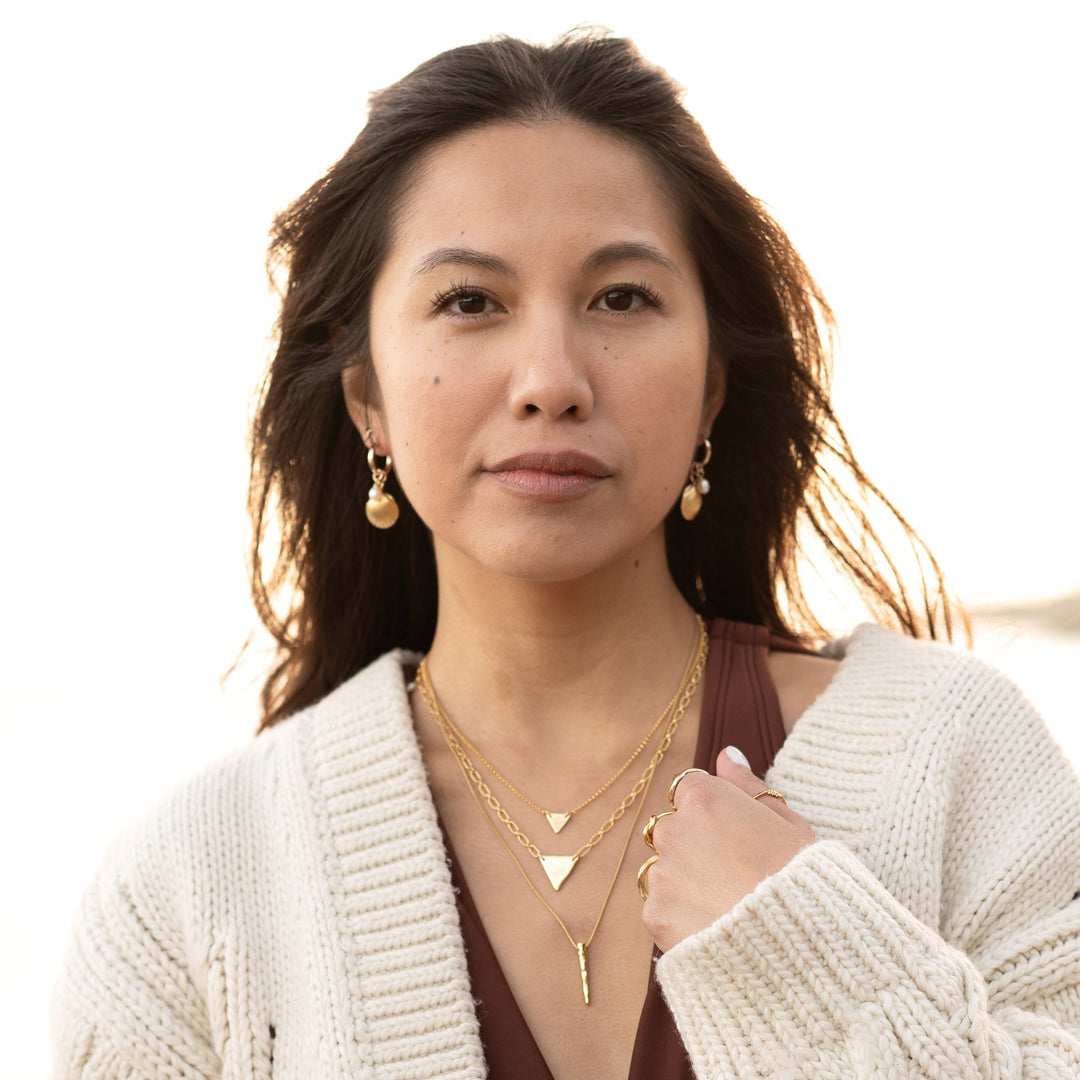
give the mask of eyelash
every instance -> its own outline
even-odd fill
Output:
[[[639,296],[647,307],[658,308],[662,307],[664,303],[663,297],[654,289],[642,282],[627,282],[613,285],[606,288],[597,296],[597,300],[614,293],[624,292]],[[610,314],[627,316],[636,314],[636,311],[621,312],[617,311],[609,311]]]
[[[458,300],[474,297],[483,297],[493,303],[492,298],[482,289],[468,285],[467,281],[451,282],[449,289],[437,291],[430,301],[432,308],[437,312],[445,313],[456,319],[472,320],[484,318],[489,312],[474,314],[448,311],[450,305]],[[612,293],[628,293],[641,298],[645,306],[658,309],[664,305],[664,299],[656,290],[642,282],[626,282],[615,284],[606,288],[592,301],[591,306]],[[609,314],[626,317],[637,314],[638,310],[624,311],[608,310]]]
[[[451,283],[447,290],[438,290],[430,302],[433,309],[438,312],[443,312],[454,318],[469,320],[482,318],[488,313],[472,314],[457,312],[451,312],[447,310],[453,302],[470,297],[483,297],[492,300],[484,290],[471,286],[465,281]]]

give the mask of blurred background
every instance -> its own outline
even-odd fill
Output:
[[[7,525],[2,532],[7,617],[2,622],[0,797],[0,1015],[6,1028],[5,1075],[46,1076],[48,1000],[77,900],[114,833],[201,765],[251,737],[266,646],[258,639],[232,678],[221,681],[254,627],[244,575],[246,430],[274,315],[262,265],[269,220],[339,156],[363,124],[366,96],[438,51],[504,31],[542,41],[585,21],[630,37],[688,88],[687,100],[735,176],[767,203],[795,241],[835,309],[842,334],[835,380],[836,407],[868,472],[922,533],[976,618],[976,648],[1022,683],[1074,760],[1080,761],[1074,681],[1080,668],[1080,570],[1075,462],[1080,366],[1074,323],[1078,273],[1076,7],[1036,0],[1024,6],[915,0],[902,6],[848,2],[664,3],[550,0],[541,6],[475,5],[194,1],[181,5],[69,2],[21,6],[9,15],[1,74],[4,108],[3,392],[1,433]],[[861,617],[838,602],[825,615],[840,633]]]

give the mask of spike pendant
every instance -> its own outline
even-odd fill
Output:
[[[587,956],[586,952],[587,946],[583,943],[574,943],[578,956],[579,965],[584,1003],[587,1007],[590,1003],[587,962]]]

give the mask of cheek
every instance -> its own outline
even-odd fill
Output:
[[[636,389],[637,407],[662,444],[694,439],[698,432],[706,405],[707,370],[705,362],[693,354],[681,356],[673,350],[648,379],[644,379]]]
[[[383,405],[381,412],[400,485],[420,511],[447,495],[470,459],[470,442],[490,410],[490,398],[462,359],[444,348],[417,339],[411,346],[382,352],[378,368]]]
[[[650,481],[666,497],[685,484],[694,452],[702,432],[706,386],[706,365],[691,353],[648,384],[639,400],[642,446],[647,447],[651,460],[639,462]]]

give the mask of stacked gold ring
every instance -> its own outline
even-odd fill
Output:
[[[682,771],[673,778],[668,790],[668,799],[672,809],[663,813],[652,815],[642,830],[642,838],[645,844],[656,853],[656,849],[653,840],[653,831],[657,822],[663,817],[668,816],[677,810],[674,800],[677,787],[686,776],[692,773],[698,773],[708,776],[707,771],[699,768],[689,768]],[[637,874],[637,887],[642,900],[646,901],[648,897],[648,890],[646,882],[646,874],[659,858],[658,854],[653,854],[640,867]]]
[[[668,791],[668,799],[673,811],[677,809],[674,800],[677,787],[686,776],[694,773],[698,773],[706,776],[710,775],[707,771],[699,768],[693,767],[684,770],[674,777],[670,785]]]
[[[655,826],[660,819],[667,816],[671,816],[676,811],[668,811],[652,815],[644,827],[642,833],[642,838],[644,843],[655,852],[657,851],[654,844],[653,837],[653,831]]]
[[[637,877],[637,885],[639,893],[643,902],[648,900],[648,891],[645,880],[645,875],[654,863],[658,861],[659,856],[655,854],[647,859],[638,870]]]
[[[770,796],[779,799],[786,805],[787,801],[784,795],[774,789],[766,788],[752,797],[756,800],[766,796]]]

